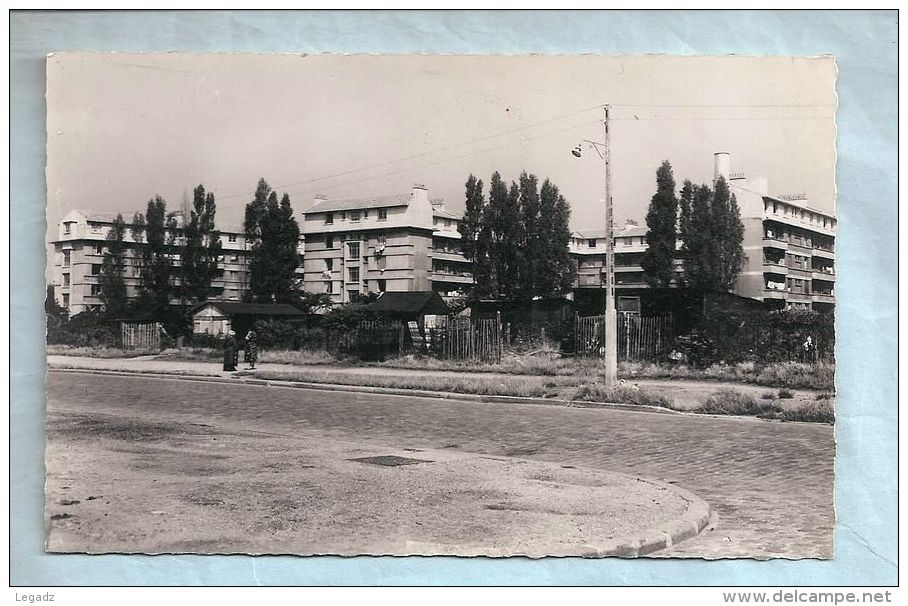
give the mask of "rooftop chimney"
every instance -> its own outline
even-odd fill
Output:
[[[722,177],[728,180],[730,173],[730,154],[727,152],[716,152],[714,155],[715,162],[714,167],[714,182]]]

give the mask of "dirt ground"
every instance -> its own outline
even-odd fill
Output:
[[[442,450],[375,448],[315,435],[284,435],[271,432],[224,430],[205,423],[179,422],[54,408],[47,415],[46,549],[53,552],[370,554],[555,555],[583,554],[608,540],[630,536],[681,516],[689,504],[680,494],[645,480],[599,470]],[[387,456],[378,462],[407,463],[395,466],[378,465],[364,457]]]

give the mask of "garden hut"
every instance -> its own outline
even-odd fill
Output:
[[[197,306],[191,311],[193,322],[193,335],[207,334],[215,336],[226,334],[228,330],[233,330],[242,337],[258,320],[304,321],[306,314],[290,304],[254,303],[248,303],[233,301],[208,301]]]

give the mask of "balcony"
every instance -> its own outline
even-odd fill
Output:
[[[763,272],[768,273],[780,275],[787,275],[788,271],[788,267],[782,263],[775,263],[768,260],[763,260]]]
[[[814,292],[810,297],[813,302],[818,303],[835,303],[835,298],[833,294],[825,293],[820,293]]]
[[[473,284],[473,279],[469,273],[463,272],[451,272],[437,271],[438,270],[431,272],[430,279],[434,282],[439,282],[463,284]]]
[[[788,291],[784,290],[765,288],[763,292],[763,298],[766,299],[784,300],[787,299]]]
[[[620,265],[615,265],[614,269],[615,273],[630,272],[638,272],[638,273],[642,271],[642,267],[638,265],[628,265],[624,266]],[[602,273],[607,273],[607,268],[602,268]]]
[[[783,250],[788,250],[788,242],[777,237],[763,237],[763,248],[769,248]]]
[[[835,252],[832,250],[824,248],[816,248],[816,247],[811,250],[812,256],[825,259],[834,260],[835,258]]]
[[[811,272],[812,280],[819,280],[833,282],[836,280],[836,276],[834,272],[835,271],[829,272],[819,269],[814,268]]]
[[[790,275],[804,279],[811,279],[811,270],[800,267],[788,267],[789,273]]]

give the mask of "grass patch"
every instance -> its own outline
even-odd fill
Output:
[[[717,364],[704,369],[698,369],[683,365],[664,365],[645,362],[621,362],[619,366],[619,376],[626,378],[638,378],[708,380],[746,383],[770,387],[830,390],[834,388],[835,364],[830,362],[805,363],[789,362],[760,365],[750,362],[734,364]]]
[[[325,384],[335,384],[458,393],[481,395],[495,395],[525,397],[549,397],[553,395],[545,385],[545,379],[535,377],[505,378],[474,376],[417,376],[365,375],[354,373],[332,372],[323,372],[315,370],[282,370],[280,371],[256,371],[255,376],[262,379]]]
[[[778,417],[784,421],[793,421],[834,424],[835,420],[835,416],[833,404],[830,400],[820,400],[806,403],[802,406],[788,410],[782,411]]]
[[[105,347],[81,347],[62,345],[47,345],[47,354],[52,355],[75,356],[97,358],[131,358],[150,355],[157,355],[161,353],[160,350],[128,350],[119,348]]]
[[[761,399],[768,400],[773,400],[777,399],[777,394],[773,392],[763,392],[765,393],[761,394]]]
[[[574,390],[570,399],[575,400],[597,402],[630,404],[675,409],[672,398],[655,393],[646,389],[621,386],[610,388],[600,383],[584,383]]]
[[[791,399],[794,397],[794,393],[789,389],[785,388],[778,389],[778,399],[782,400],[783,399]]]
[[[339,363],[339,359],[324,351],[292,350],[263,350],[259,349],[258,363],[273,363],[293,365],[325,365]],[[208,348],[187,347],[187,348],[166,350],[160,354],[170,360],[205,361],[220,360],[223,356],[223,350],[214,348]]]
[[[728,388],[722,388],[709,396],[706,400],[695,412],[704,414],[750,416],[762,416],[779,414],[783,408],[773,401],[758,400],[749,394]]]
[[[161,358],[171,360],[202,361],[211,361],[223,358],[223,351],[218,349],[211,348],[191,347],[178,349],[168,349],[161,352]]]
[[[554,376],[574,376],[579,372],[595,370],[602,362],[594,359],[578,359],[561,357],[557,352],[544,351],[535,355],[512,353],[504,353],[500,363],[491,363],[468,360],[452,360],[438,359],[426,356],[407,355],[376,363],[369,364],[370,366],[419,370],[425,370],[523,375]]]

